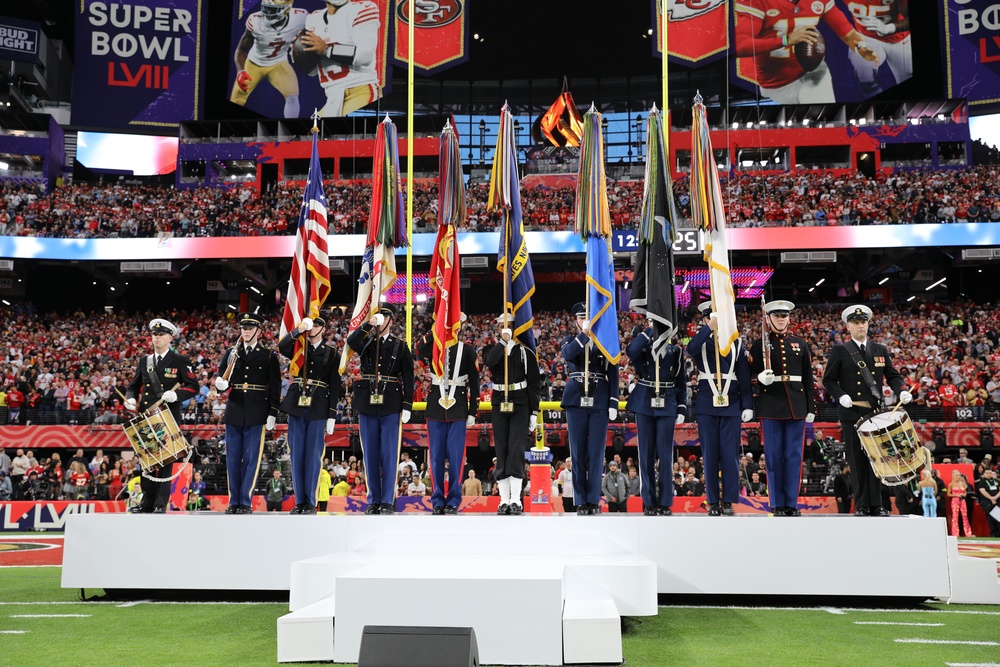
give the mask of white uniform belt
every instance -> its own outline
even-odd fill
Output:
[[[515,391],[527,388],[527,381],[521,381],[512,384],[506,385],[493,383],[492,387],[494,391]]]
[[[774,381],[779,382],[802,382],[802,376],[798,375],[774,375]]]
[[[672,381],[659,381],[659,387],[664,388],[674,388],[676,384]],[[638,379],[637,384],[650,387],[654,387],[654,381],[645,379]]]
[[[467,376],[461,376],[447,382],[448,385],[466,386],[467,380]],[[432,385],[442,385],[446,384],[445,380],[442,378],[436,376],[432,378]]]

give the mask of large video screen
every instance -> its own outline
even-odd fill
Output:
[[[784,105],[862,101],[911,78],[913,74],[909,0],[735,0],[734,6],[734,80],[737,85],[757,90],[762,97]]]
[[[78,133],[76,156],[77,161],[89,169],[136,175],[160,175],[172,173],[176,170],[178,150],[178,137],[170,137],[91,132],[82,131]]]
[[[386,83],[390,0],[293,0],[235,0],[231,31],[231,53],[227,93],[229,101],[271,118],[305,118],[318,109],[323,118],[345,116],[380,99]]]

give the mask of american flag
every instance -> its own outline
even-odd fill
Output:
[[[282,338],[305,317],[315,318],[319,316],[320,310],[330,292],[330,279],[327,236],[327,202],[324,191],[318,153],[318,132],[314,131],[310,164],[297,230],[296,245],[287,293],[287,297],[281,325]],[[294,376],[300,374],[303,356],[303,345],[300,339],[296,341],[289,372]]]

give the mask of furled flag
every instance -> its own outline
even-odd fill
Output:
[[[601,114],[592,107],[584,116],[583,135],[576,205],[576,230],[586,244],[587,317],[590,322],[590,336],[595,345],[610,362],[618,363],[622,355],[620,343],[615,293],[615,279],[610,237],[610,220],[602,138]]]
[[[709,267],[710,290],[714,311],[718,319],[717,338],[720,354],[726,357],[739,334],[735,310],[735,299],[730,270],[726,228],[720,183],[709,133],[709,126],[702,98],[697,95],[693,109],[691,188],[692,218],[695,225],[706,234],[704,257]]]
[[[497,269],[504,273],[504,288],[505,312],[513,314],[514,322],[512,329],[514,338],[533,352],[535,352],[534,325],[530,298],[536,290],[523,228],[517,157],[515,150],[513,120],[509,107],[505,104],[501,112],[487,207],[489,211],[498,211],[501,216],[500,238]]]
[[[398,144],[396,128],[387,115],[385,120],[379,124],[375,145],[371,210],[356,303],[349,326],[350,333],[370,319],[379,306],[382,296],[395,282],[397,276],[393,249],[408,246],[402,190],[400,186]],[[340,372],[344,372],[353,353],[349,346],[345,345],[341,355]]]
[[[304,317],[316,318],[330,291],[330,278],[327,237],[327,202],[324,191],[318,152],[318,128],[314,126],[310,164],[297,229],[295,250],[280,331],[282,337],[295,328]],[[300,373],[303,359],[303,346],[299,337],[296,341],[290,364],[290,374],[296,376]]]
[[[647,119],[647,143],[644,191],[638,234],[639,248],[636,254],[633,287],[630,306],[635,312],[646,315],[653,323],[654,334],[653,349],[656,353],[669,342],[677,327],[673,251],[672,245],[675,239],[674,221],[678,219],[668,172],[661,114],[654,106]]]

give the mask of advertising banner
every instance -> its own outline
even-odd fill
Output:
[[[10,18],[0,16],[0,60],[8,59],[18,61],[33,63],[39,63],[39,48],[40,24],[36,22]]]
[[[735,0],[733,4],[734,84],[758,91],[761,97],[786,105],[861,101],[913,77],[909,0],[802,0],[793,3],[786,0]]]
[[[74,126],[153,128],[177,127],[180,122],[199,119],[202,107],[201,92],[206,5],[206,0],[124,0],[114,3],[92,0],[76,2],[74,87],[72,117]]]
[[[425,74],[431,74],[465,62],[468,58],[467,40],[468,10],[468,0],[415,0],[414,5],[414,69]],[[394,32],[394,62],[403,67],[407,67],[409,46],[409,0],[395,0],[395,8],[392,21]]]
[[[64,529],[66,517],[70,514],[125,512],[125,503],[118,501],[16,501],[0,503],[0,531],[38,531],[49,530],[60,531]]]
[[[653,21],[656,38],[654,45],[654,55],[663,54],[662,24],[662,8],[665,4],[668,14],[668,48],[670,57],[688,63],[713,60],[727,54],[729,46],[728,11],[726,0],[653,0]]]
[[[943,35],[946,76],[946,94],[948,98],[964,98],[972,105],[985,105],[1000,101],[1000,8],[994,0],[944,0],[941,4],[942,17],[939,21]]]
[[[345,116],[380,99],[386,84],[391,0],[351,0],[330,3],[316,0],[234,0],[232,23],[230,27],[232,57],[227,60],[229,69],[227,96],[229,101],[271,118],[306,118],[318,109],[323,118]],[[211,63],[215,67],[222,67],[223,63]]]

